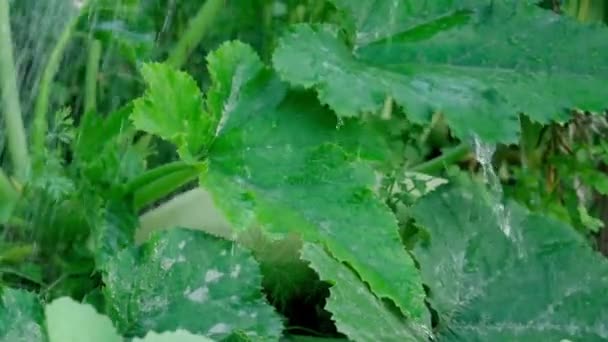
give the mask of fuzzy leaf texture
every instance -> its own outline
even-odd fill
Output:
[[[374,296],[352,270],[332,257],[320,245],[308,243],[302,248],[302,259],[310,262],[311,267],[317,271],[322,279],[334,284],[330,289],[330,296],[324,309],[332,313],[332,318],[335,322],[338,330],[348,336],[351,341],[364,342],[381,341],[390,342],[423,341],[428,334],[426,327],[418,325],[411,320],[397,314],[388,307],[381,300]]]
[[[177,148],[181,158],[187,161],[196,161],[210,142],[217,124],[216,118],[204,112],[202,96],[193,78],[184,72],[178,71],[164,64],[152,63],[143,65],[141,72],[148,87],[144,96],[134,101],[134,108],[131,117],[135,126],[140,130],[157,135],[174,144]]]
[[[505,235],[497,222],[501,221],[494,212],[495,203],[481,187],[471,186],[466,188],[445,187],[426,196],[412,210],[417,223],[429,231],[431,240],[417,246],[413,252],[420,265],[424,281],[430,288],[430,303],[439,315],[438,340],[459,341],[605,341],[608,337],[608,265],[605,259],[589,247],[586,241],[572,228],[552,219],[531,213],[516,204],[507,205],[513,235],[521,237],[515,241]]]
[[[203,186],[209,190],[219,207],[223,209],[238,231],[258,226],[271,235],[299,234],[306,241],[319,242],[326,246],[338,260],[349,263],[371,287],[376,296],[393,300],[404,313],[428,324],[428,313],[423,303],[424,295],[418,271],[401,243],[396,220],[389,209],[372,191],[375,181],[374,173],[365,160],[381,156],[377,146],[366,141],[368,132],[361,126],[346,124],[340,129],[336,128],[337,122],[317,101],[306,94],[291,92],[271,71],[244,67],[259,63],[259,58],[251,48],[241,43],[228,43],[219,48],[215,55],[232,55],[238,57],[229,59],[210,58],[211,74],[224,73],[223,79],[250,79],[224,95],[221,115],[224,124],[210,151],[208,172],[202,176]],[[248,74],[239,74],[239,70],[250,70]]]
[[[604,25],[576,23],[574,19],[541,9],[530,1],[444,0],[409,1],[403,0],[365,0],[361,1],[331,0],[345,14],[349,45],[339,35],[339,26],[297,24],[281,38],[273,58],[274,66],[283,78],[292,84],[316,89],[321,102],[326,103],[341,117],[359,116],[363,113],[380,113],[386,97],[390,96],[414,122],[429,122],[433,113],[442,112],[456,136],[467,139],[474,134],[488,142],[516,142],[519,132],[518,114],[523,112],[537,122],[566,121],[570,109],[602,110],[608,107],[608,66],[607,29]]]
[[[198,231],[175,228],[156,233],[142,247],[133,247],[119,252],[114,260],[108,264],[104,278],[106,299],[109,305],[110,315],[122,333],[132,336],[143,336],[147,331],[165,332],[181,328],[219,341],[237,331],[251,337],[279,339],[282,329],[282,321],[271,306],[267,304],[261,293],[261,277],[258,265],[249,252],[228,241]]]

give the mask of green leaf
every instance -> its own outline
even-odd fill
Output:
[[[98,313],[91,305],[79,303],[68,297],[63,297],[55,300],[46,306],[45,310],[47,322],[46,322],[49,339],[49,342],[78,342],[82,341],[97,342],[122,342],[123,340],[118,334],[109,318]]]
[[[213,340],[203,336],[191,334],[191,333],[185,330],[178,329],[174,332],[166,332],[161,334],[153,332],[149,332],[143,339],[135,338],[131,342],[213,342]]]
[[[181,158],[187,161],[196,161],[204,151],[210,142],[217,124],[217,117],[211,116],[203,112],[203,99],[195,81],[188,74],[174,69],[164,64],[152,63],[143,65],[142,74],[148,87],[144,96],[134,101],[134,108],[131,118],[138,129],[158,136],[176,145]]]
[[[145,159],[148,153],[147,146],[142,146],[141,140],[136,142],[134,138],[135,134],[135,129],[129,121],[129,116],[133,109],[131,104],[111,113],[107,117],[103,118],[95,112],[89,112],[84,115],[78,129],[77,135],[74,145],[74,162],[89,182],[99,184],[103,187],[116,187],[119,183],[127,182],[145,170]]]
[[[430,231],[430,241],[416,247],[414,253],[420,265],[424,281],[430,288],[430,303],[439,315],[438,336],[447,340],[488,341],[598,341],[608,339],[608,296],[608,264],[602,256],[590,249],[585,240],[573,229],[558,221],[529,212],[518,205],[512,204],[507,207],[513,236],[522,236],[514,241],[501,231],[494,209],[495,202],[476,185],[465,188],[444,187],[423,198],[412,210],[417,223]]]
[[[515,142],[519,133],[518,114],[524,111],[531,119],[543,123],[566,120],[569,115],[568,109],[576,107],[588,110],[600,110],[608,105],[608,91],[604,85],[608,80],[608,50],[604,47],[608,29],[600,25],[584,25],[564,16],[540,9],[533,2],[468,0],[464,1],[421,1],[414,3],[403,0],[358,1],[332,0],[347,15],[350,46],[338,35],[339,28],[332,25],[296,25],[282,37],[273,57],[274,65],[282,77],[292,84],[316,89],[321,102],[326,103],[341,117],[359,116],[363,113],[379,113],[387,96],[391,96],[412,120],[420,123],[429,122],[433,113],[441,111],[455,134],[462,139],[474,134],[489,142]]]
[[[93,226],[92,241],[94,244],[93,251],[96,267],[99,270],[104,269],[117,253],[123,249],[132,245],[135,241],[135,233],[138,226],[138,219],[133,210],[128,204],[121,201],[107,201],[104,208],[100,208],[98,211],[97,223]]]
[[[207,57],[208,67],[211,78],[212,85],[207,94],[207,99],[206,104],[209,112],[221,118],[217,130],[217,134],[221,131],[228,120],[239,98],[241,88],[259,73],[264,67],[263,63],[257,58],[253,58],[243,59],[243,54],[247,47],[238,43],[231,43],[236,48],[227,48],[219,49]]]
[[[29,292],[9,288],[1,289],[0,316],[0,341],[13,342],[39,342],[46,341],[43,323],[43,309],[37,297],[33,294]]]
[[[387,206],[372,192],[377,178],[365,159],[373,154],[365,148],[367,136],[347,123],[337,130],[338,122],[308,94],[288,93],[285,85],[267,69],[241,78],[253,80],[233,90],[222,100],[230,107],[229,115],[223,112],[225,123],[209,152],[209,171],[202,176],[202,183],[238,231],[260,225],[264,231],[281,236],[291,233],[299,234],[306,241],[323,242],[337,259],[349,263],[371,287],[376,296],[392,299],[403,312],[426,323],[428,314],[423,302],[424,295],[417,269],[401,243],[396,220]],[[231,59],[220,69],[211,72],[235,73],[258,58],[251,48],[239,43],[230,43],[222,46],[216,54],[239,55],[240,59]],[[359,145],[352,144],[357,136]]]
[[[330,290],[330,295],[325,308],[332,313],[332,317],[339,331],[345,334],[353,341],[421,341],[431,332],[425,333],[426,328],[415,323],[398,314],[371,293],[363,282],[348,267],[332,257],[319,244],[306,243],[302,249],[302,258],[310,262],[312,267],[317,271],[322,279],[333,284]]]
[[[130,336],[142,336],[149,331],[165,332],[180,328],[215,339],[220,339],[237,330],[242,331],[248,335],[278,339],[281,333],[281,320],[264,299],[260,291],[261,276],[258,265],[249,253],[231,242],[198,231],[176,228],[155,233],[149,241],[140,247],[122,250],[108,266],[104,277],[106,299],[109,306],[110,315],[122,332]]]
[[[74,144],[74,153],[80,161],[93,162],[102,153],[110,141],[115,140],[122,135],[126,135],[132,131],[132,126],[128,120],[128,116],[133,107],[129,106],[110,113],[107,117],[103,118],[98,114],[94,112],[88,112],[84,114],[78,127],[77,135]]]

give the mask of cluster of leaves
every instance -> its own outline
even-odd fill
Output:
[[[378,183],[378,174],[394,172],[395,149],[378,116],[448,129],[456,139],[512,144],[529,132],[520,122],[551,124],[568,120],[572,108],[599,111],[608,104],[604,84],[608,79],[606,40],[608,29],[598,25],[584,25],[542,9],[530,1],[362,1],[332,0],[331,23],[295,24],[280,37],[268,65],[251,46],[239,41],[225,42],[206,57],[210,85],[203,95],[195,79],[170,63],[144,63],[140,69],[146,91],[129,104],[103,118],[87,111],[76,128],[67,110],[57,113],[44,155],[36,155],[31,180],[16,186],[20,199],[0,204],[4,241],[31,242],[11,245],[0,254],[0,264],[12,268],[3,283],[22,289],[3,288],[0,299],[0,339],[15,341],[209,341],[273,341],[299,338],[287,332],[291,317],[282,317],[279,302],[288,303],[294,293],[329,295],[321,301],[334,326],[333,337],[358,341],[483,340],[599,340],[608,339],[608,265],[571,226],[504,198],[468,177],[435,178],[422,173],[424,167],[400,176],[388,189]],[[209,195],[228,225],[225,229],[174,224],[138,245],[135,240],[139,211],[195,180]],[[180,160],[151,169],[148,165],[154,137],[172,146]],[[598,189],[605,189],[589,167],[582,177]],[[406,247],[399,225],[407,219],[410,238]],[[431,132],[426,129],[416,141],[422,146]],[[563,48],[585,38],[579,49]],[[589,159],[605,150],[592,150]]]
[[[535,211],[544,212],[572,225],[584,233],[597,234],[603,227],[603,222],[597,217],[603,214],[597,207],[597,198],[608,194],[608,177],[603,170],[608,160],[608,152],[605,142],[608,127],[603,115],[576,114],[573,121],[562,127],[554,125],[544,127],[530,122],[525,122],[525,132],[522,136],[521,141],[523,162],[508,163],[507,153],[505,153],[503,170],[504,176],[507,180],[506,193]]]

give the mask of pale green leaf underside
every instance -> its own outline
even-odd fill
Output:
[[[243,332],[246,336],[278,339],[282,330],[281,319],[267,303],[261,293],[261,277],[258,265],[249,252],[228,241],[198,231],[175,228],[156,233],[141,247],[122,250],[109,265],[104,276],[105,290],[110,309],[110,315],[122,332],[131,335],[142,336],[149,331],[166,332],[180,328],[215,339],[221,339],[236,331]]]
[[[149,332],[143,339],[137,338],[133,339],[132,342],[212,342],[214,341],[206,337],[192,334],[185,330],[181,330],[179,329],[173,332],[158,333],[154,332]]]
[[[348,125],[337,131],[335,119],[310,96],[296,93],[287,93],[286,86],[271,73],[265,71],[243,77],[253,80],[234,90],[224,101],[236,98],[231,104],[231,114],[209,152],[209,169],[202,179],[204,185],[212,194],[218,206],[224,210],[239,231],[260,223],[267,232],[281,234],[297,231],[306,241],[321,241],[339,261],[349,262],[379,297],[390,298],[407,314],[426,322],[428,315],[423,303],[424,295],[417,269],[401,243],[396,221],[391,212],[371,191],[376,179],[371,169],[358,158],[365,154],[365,148],[358,149],[352,145],[353,135],[364,141],[365,137]],[[252,50],[242,45],[225,45],[223,49],[236,49],[241,55],[241,61],[234,60],[232,68],[224,67],[225,72],[235,72],[241,63],[249,64],[258,58]]]
[[[334,1],[353,16],[355,49],[350,49],[337,35],[337,28],[330,25],[313,26],[304,24],[295,26],[281,40],[273,58],[274,64],[281,76],[293,84],[315,88],[321,101],[328,104],[339,116],[356,116],[366,112],[379,113],[386,97],[391,96],[406,112],[411,119],[418,122],[429,121],[433,112],[441,111],[457,136],[468,139],[474,133],[489,142],[515,142],[519,131],[518,114],[523,111],[534,120],[545,123],[552,120],[561,121],[568,117],[567,109],[600,110],[608,106],[608,90],[604,85],[608,80],[608,50],[605,43],[608,33],[605,27],[584,25],[521,2],[458,1],[425,1],[412,5],[404,0],[363,1],[362,7],[373,5],[374,9],[366,18],[364,13],[342,1]],[[379,16],[384,13],[386,17],[383,26]]]
[[[371,293],[366,286],[349,268],[332,257],[319,244],[306,243],[301,250],[302,259],[310,262],[311,267],[317,271],[321,279],[329,282],[333,285],[330,289],[330,296],[324,309],[332,313],[332,318],[335,322],[338,330],[346,335],[353,341],[381,341],[392,342],[420,341],[425,339],[425,327],[419,326],[412,321],[396,314],[392,311],[380,300]]]
[[[32,342],[45,341],[45,333],[43,323],[44,316],[43,309],[38,299],[35,294],[23,290],[19,290],[8,288],[0,289],[1,298],[0,303],[0,341],[21,342]]]
[[[92,306],[85,304],[81,304],[68,297],[63,297],[55,300],[45,307],[46,321],[49,342],[79,342],[83,341],[94,342],[123,342],[122,338],[117,332],[109,318],[96,312]]]
[[[204,113],[202,96],[195,81],[188,74],[173,69],[168,65],[156,63],[143,64],[142,75],[147,85],[147,89],[144,96],[134,101],[134,106],[131,118],[137,129],[156,135],[174,144],[183,159],[190,161],[196,160],[210,142],[217,124],[217,118]]]
[[[417,246],[413,253],[420,263],[424,281],[430,288],[430,304],[438,311],[440,319],[438,334],[445,340],[488,341],[599,341],[608,339],[608,263],[598,254],[590,249],[587,244],[572,228],[553,220],[530,213],[515,204],[509,206],[511,228],[523,237],[516,244],[501,231],[492,204],[484,190],[472,186],[467,189],[443,188],[423,198],[412,210],[418,224],[430,231],[430,242]]]
[[[0,341],[14,342],[122,342],[127,340],[120,336],[108,317],[97,312],[91,305],[78,302],[69,297],[59,297],[44,307],[34,294],[22,290],[8,289],[3,290],[0,312]],[[163,333],[150,332],[142,339],[136,338],[132,340],[135,342],[213,342],[206,337],[195,335],[182,329]]]

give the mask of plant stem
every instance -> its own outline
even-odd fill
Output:
[[[0,0],[0,89],[2,93],[3,112],[5,117],[9,151],[15,176],[20,179],[25,179],[29,173],[30,161],[28,152],[27,141],[22,115],[15,67],[11,34],[9,9],[8,0]]]
[[[445,151],[442,155],[430,160],[414,166],[415,167],[410,168],[410,171],[424,173],[432,173],[442,169],[446,166],[454,163],[460,160],[470,152],[470,147],[468,143],[462,143],[458,145]]]
[[[13,185],[2,169],[0,167],[0,224],[3,224],[9,221],[12,215],[13,210],[19,198],[19,192],[15,189]]]
[[[129,194],[133,193],[155,181],[170,174],[177,172],[181,172],[185,170],[194,170],[199,173],[203,171],[206,164],[202,163],[192,165],[181,161],[177,161],[159,166],[140,175],[127,184],[125,186],[124,194]]]
[[[85,113],[97,111],[96,95],[97,89],[97,82],[102,49],[101,41],[93,38],[89,49],[86,70],[85,90],[84,109]]]
[[[186,31],[171,52],[166,62],[176,68],[181,68],[187,60],[195,47],[199,44],[203,37],[207,34],[213,23],[224,4],[224,0],[207,0],[201,7],[195,17],[190,22]]]
[[[59,68],[66,48],[78,21],[80,15],[77,15],[68,22],[52,51],[41,78],[39,92],[36,101],[34,113],[32,139],[32,147],[35,155],[39,156],[43,154],[48,126],[47,119],[47,113],[48,109],[51,85],[56,74]]]
[[[195,168],[191,168],[168,174],[138,189],[134,194],[134,207],[139,210],[152,203],[164,197],[178,189],[180,187],[199,177],[201,171]]]

